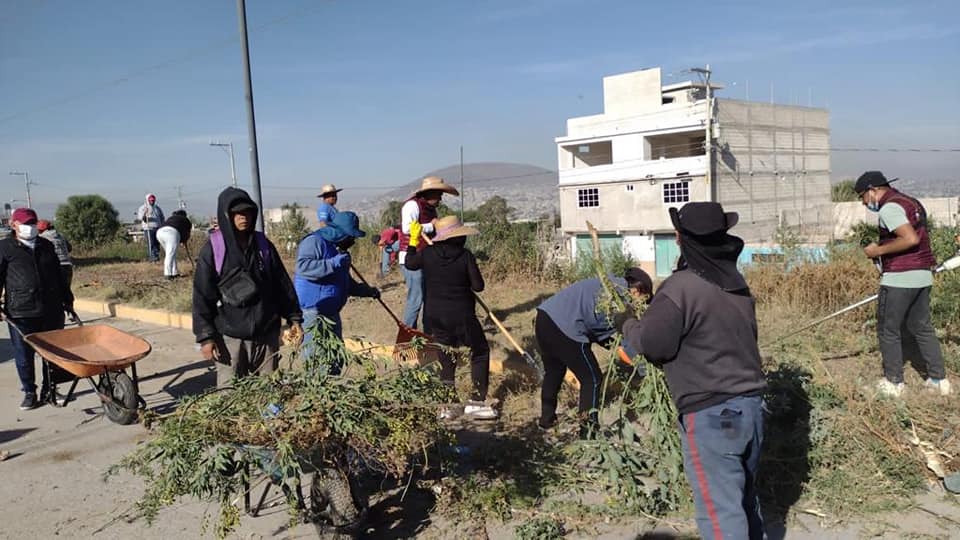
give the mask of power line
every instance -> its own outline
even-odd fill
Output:
[[[190,61],[205,54],[222,49],[238,41],[239,35],[211,42],[199,47],[185,51],[174,57],[145,67],[132,72],[124,76],[99,83],[73,94],[52,100],[46,103],[11,114],[0,118],[0,125],[15,119],[71,102],[77,99],[95,94],[102,90],[117,86],[157,70]],[[253,27],[254,30],[260,30],[275,25],[284,23],[295,17],[319,8],[317,4],[310,4],[300,9]]]
[[[953,152],[960,152],[960,148],[858,148],[845,147],[841,148],[830,148],[831,151],[842,152],[942,152],[946,153]]]

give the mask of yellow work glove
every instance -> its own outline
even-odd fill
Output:
[[[415,248],[419,246],[421,240],[421,236],[423,228],[421,224],[417,221],[412,221],[409,226],[410,234],[410,238],[409,245],[415,247]]]

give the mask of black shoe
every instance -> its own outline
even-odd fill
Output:
[[[30,410],[35,408],[39,405],[36,394],[37,393],[32,392],[28,393],[25,393],[22,401],[20,405],[20,410]]]
[[[553,417],[552,419],[546,420],[542,419],[542,418],[537,421],[537,426],[542,430],[549,430],[557,425],[557,418]]]

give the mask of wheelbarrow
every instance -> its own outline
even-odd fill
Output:
[[[101,401],[106,416],[113,422],[124,425],[134,423],[146,404],[140,395],[135,362],[151,353],[151,345],[143,339],[108,325],[84,325],[77,319],[78,326],[56,330],[38,332],[25,335],[15,324],[10,323],[24,339],[43,359],[44,367],[50,386],[47,394],[49,403],[54,406],[65,407],[72,399],[79,380],[83,378],[87,380]],[[61,402],[57,402],[56,384],[60,382],[72,382],[69,390]],[[50,363],[69,373],[68,380],[58,380]],[[129,367],[130,375],[126,374]]]

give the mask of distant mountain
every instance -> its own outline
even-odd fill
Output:
[[[491,197],[498,196],[505,198],[510,206],[516,209],[515,219],[532,219],[559,212],[558,183],[557,172],[533,165],[497,162],[467,163],[463,166],[464,188],[461,193],[466,209],[475,208]],[[425,174],[398,188],[351,205],[353,209],[363,216],[376,217],[391,200],[405,200],[419,187],[422,178],[428,176],[439,176],[460,191],[460,165],[452,165]],[[444,203],[453,208],[459,208],[460,201],[458,197],[445,196]]]

